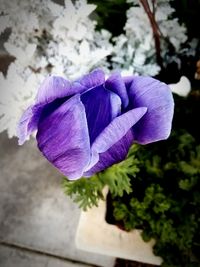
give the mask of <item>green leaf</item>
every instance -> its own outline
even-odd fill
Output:
[[[128,194],[132,192],[131,183],[131,177],[135,177],[139,170],[138,166],[139,162],[134,156],[135,151],[138,149],[135,144],[131,149],[126,159],[118,164],[116,164],[102,172],[98,173],[90,178],[82,178],[78,180],[74,181],[70,181],[64,178],[62,184],[65,194],[69,196],[73,199],[75,203],[78,203],[79,207],[85,210],[93,206],[97,206],[100,199],[103,199],[102,189],[106,186],[108,186],[109,190],[113,196],[118,196],[122,197],[124,193]]]
[[[101,181],[102,180],[99,180],[97,175],[94,176],[90,178],[82,178],[78,180],[74,181],[70,181],[65,178],[63,180],[62,184],[65,194],[71,197],[74,201],[80,205],[78,206],[84,210],[86,210],[91,207],[94,206],[98,206],[98,203],[100,199],[104,199],[103,196],[102,192],[104,185]]]

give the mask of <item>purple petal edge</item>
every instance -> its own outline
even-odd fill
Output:
[[[129,130],[121,139],[105,152],[100,154],[99,155],[99,160],[92,168],[85,172],[84,171],[84,176],[86,177],[90,177],[96,173],[101,171],[111,166],[124,160],[126,157],[128,153],[129,149],[132,144],[134,139],[133,134],[131,130]]]
[[[88,164],[90,160],[90,145],[89,136],[86,117],[85,110],[84,106],[80,100],[80,95],[76,95],[65,102],[52,113],[43,120],[39,122],[38,126],[38,130],[36,138],[38,142],[38,147],[45,157],[57,168],[66,176],[71,180],[75,180],[80,178],[83,174],[85,168]]]
[[[98,162],[99,158],[99,154],[106,152],[109,149],[113,146],[126,135],[126,134],[144,115],[147,111],[147,107],[141,107],[129,111],[120,116],[115,118],[102,132],[95,140],[91,148],[92,156],[91,161],[87,169],[88,170]]]
[[[37,127],[40,116],[44,106],[42,105],[33,105],[26,109],[24,113],[22,115],[17,126],[17,130],[16,130],[18,138],[18,143],[19,145],[23,145],[25,141],[29,139],[30,134],[34,131],[37,130]]]
[[[134,107],[146,106],[149,109],[145,115],[133,128],[134,137],[135,141],[141,144],[146,144],[157,141],[167,139],[170,135],[174,110],[174,102],[172,94],[170,88],[166,84],[159,81],[150,77],[146,77],[138,76],[133,79],[131,86],[128,91],[130,102],[130,104]]]
[[[121,99],[122,103],[125,109],[128,105],[129,101],[127,92],[125,84],[122,77],[121,78],[121,74],[117,72],[114,72],[105,82],[105,87],[109,90],[113,92],[118,95]]]
[[[67,80],[62,77],[58,76],[55,76],[51,75],[53,76],[48,76],[43,82],[39,88],[37,94],[35,103],[38,104],[46,104],[50,103],[56,99],[59,98],[61,98],[72,95],[74,93],[71,87],[71,82]]]
[[[72,85],[73,91],[75,93],[84,93],[84,92],[89,90],[95,87],[97,87],[101,85],[105,82],[105,76],[104,72],[100,69],[96,69],[94,70],[88,74],[83,76],[83,77],[79,79],[74,81]]]

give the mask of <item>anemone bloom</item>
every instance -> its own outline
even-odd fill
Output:
[[[67,177],[72,180],[77,179],[83,176],[89,177],[95,173],[103,170],[112,165],[125,159],[129,149],[133,143],[146,144],[168,138],[171,128],[174,106],[173,98],[169,86],[150,77],[133,76],[131,77],[121,77],[120,73],[114,73],[106,81],[103,70],[98,69],[73,82],[57,76],[51,76],[47,77],[39,89],[34,105],[30,106],[24,113],[21,118],[18,127],[19,144],[23,144],[24,142],[33,131],[37,130],[36,138],[38,143],[38,147],[45,157]]]

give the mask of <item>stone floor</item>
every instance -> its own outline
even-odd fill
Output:
[[[58,267],[70,266],[74,267],[93,266],[112,267],[114,264],[114,258],[84,252],[77,249],[74,242],[80,211],[76,205],[63,193],[61,186],[62,175],[47,162],[40,154],[33,139],[22,146],[17,146],[17,139],[8,139],[6,133],[0,134],[0,245],[0,267]]]

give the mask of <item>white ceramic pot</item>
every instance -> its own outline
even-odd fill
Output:
[[[101,200],[99,203],[98,207],[94,207],[90,209],[86,212],[82,211],[79,222],[76,235],[76,245],[78,249],[86,251],[110,256],[130,260],[157,265],[161,265],[162,259],[154,255],[152,249],[152,248],[155,243],[154,239],[148,242],[144,242],[141,236],[141,230],[134,230],[130,232],[123,231],[114,225],[110,225],[105,221],[106,207],[106,202]]]

